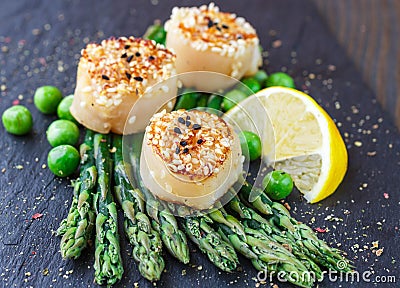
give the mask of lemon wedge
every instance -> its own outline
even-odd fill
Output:
[[[292,177],[298,190],[303,193],[306,200],[311,203],[317,202],[334,193],[346,173],[348,160],[347,151],[343,140],[334,122],[322,107],[318,105],[316,101],[309,96],[297,90],[283,87],[271,87],[262,90],[242,101],[225,114],[225,120],[234,122],[240,129],[259,133],[262,139],[263,147],[263,159],[269,165],[289,173]]]

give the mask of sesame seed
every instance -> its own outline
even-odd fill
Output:
[[[127,53],[125,53],[121,55],[121,58],[126,58],[127,57]]]
[[[187,142],[183,140],[183,141],[180,142],[180,145],[184,147],[187,146],[188,143]]]
[[[227,29],[229,29],[229,26],[225,24],[222,24],[222,28]]]
[[[180,148],[178,146],[175,151],[176,154],[179,154],[180,152]]]
[[[124,49],[129,49],[130,47],[130,45],[126,45],[125,44]]]
[[[149,58],[149,61],[151,61],[155,60],[155,57],[153,56],[149,56],[148,60]]]
[[[190,121],[186,121],[186,125],[188,128],[191,124],[191,122]]]
[[[102,79],[106,80],[110,80],[110,78],[106,75],[102,75]]]
[[[131,74],[127,72],[125,72],[126,75],[129,80],[131,79]]]
[[[136,52],[135,55],[136,57],[140,57],[142,55],[138,52]]]
[[[188,148],[184,148],[183,153],[185,153],[185,154],[189,152],[189,149]]]
[[[207,24],[208,28],[211,28],[214,24],[212,20],[210,19],[209,19]]]
[[[191,119],[189,115],[187,117],[186,115],[186,120],[190,120]]]
[[[202,144],[203,143],[203,139],[198,139],[197,142],[197,144]]]
[[[178,134],[182,134],[181,130],[177,127],[175,127],[174,130],[174,132]]]
[[[181,117],[179,117],[178,120],[179,123],[184,124],[185,124],[185,120]]]
[[[133,55],[130,55],[127,59],[128,64],[130,61],[131,63],[132,58],[133,60]]]
[[[135,76],[134,79],[135,80],[141,82],[143,81],[143,78],[139,76]]]
[[[193,124],[193,127],[191,127],[195,130],[197,130],[201,129],[201,125],[197,124]]]

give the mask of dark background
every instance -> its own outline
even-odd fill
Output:
[[[0,1],[0,112],[18,102],[31,110],[34,118],[34,131],[26,136],[18,137],[7,134],[1,125],[0,150],[0,281],[0,287],[93,287],[93,249],[88,249],[78,261],[62,261],[59,251],[59,238],[54,235],[59,223],[67,214],[72,195],[69,179],[56,178],[44,166],[50,146],[45,139],[46,128],[56,117],[41,115],[31,101],[36,88],[43,85],[56,85],[67,95],[74,91],[77,64],[81,50],[88,42],[99,41],[110,36],[141,35],[156,17],[165,21],[174,5],[199,5],[199,1],[78,1],[42,1]],[[377,103],[374,93],[364,84],[361,76],[329,31],[312,2],[291,0],[279,1],[226,1],[219,3],[222,9],[244,16],[257,30],[265,52],[265,63],[267,72],[285,71],[294,77],[298,88],[311,94],[328,112],[336,122],[347,145],[349,156],[349,167],[345,179],[335,194],[318,204],[308,205],[296,192],[288,199],[293,215],[314,227],[328,228],[329,232],[318,235],[331,244],[345,250],[359,272],[372,271],[371,283],[345,283],[324,281],[319,287],[398,287],[400,281],[399,222],[400,194],[397,181],[400,173],[400,137],[393,123]],[[157,286],[164,287],[255,287],[257,272],[246,259],[242,259],[243,272],[229,274],[218,271],[200,252],[192,252],[190,266],[181,264],[167,256],[166,272]],[[124,278],[118,285],[131,287],[137,282],[141,288],[154,286],[139,275],[135,262],[129,257],[131,248],[121,236],[125,271]],[[397,276],[397,284],[372,284],[376,275],[382,276],[393,275]],[[384,249],[381,256],[377,256],[372,246],[372,241],[379,241],[379,247]],[[44,215],[38,219],[31,218],[36,212]],[[279,287],[289,287],[279,283]]]

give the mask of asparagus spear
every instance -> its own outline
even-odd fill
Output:
[[[61,223],[56,233],[63,236],[60,243],[61,254],[63,258],[71,258],[75,259],[79,257],[83,249],[85,249],[92,235],[95,218],[95,213],[92,206],[92,198],[94,189],[96,184],[97,172],[94,161],[93,148],[93,138],[94,132],[87,130],[86,133],[84,143],[80,145],[81,159],[80,177],[74,182],[74,195],[68,215]]]
[[[263,232],[266,237],[272,241],[275,241],[280,244],[291,252],[297,257],[309,271],[313,271],[317,279],[320,279],[322,275],[322,271],[316,263],[304,253],[302,247],[300,247],[280,230],[253,210],[254,209],[249,208],[239,201],[238,197],[234,197],[229,203],[228,205],[230,209],[237,213],[242,220],[241,221],[245,227],[248,227],[258,231]]]
[[[133,247],[133,257],[138,262],[140,273],[147,279],[151,281],[159,280],[162,272],[164,270],[165,264],[162,254],[162,244],[159,233],[153,229],[149,219],[145,212],[143,196],[139,190],[133,188],[126,173],[126,168],[128,164],[123,161],[122,152],[122,137],[119,135],[114,135],[113,140],[113,145],[116,149],[114,156],[114,171],[115,185],[114,189],[116,197],[124,213],[124,229],[127,237]]]
[[[112,196],[110,183],[112,178],[112,161],[109,150],[110,146],[110,138],[108,135],[96,134],[94,137],[94,148],[98,178],[97,192],[94,198],[94,206],[97,213],[96,222],[95,260],[94,266],[95,270],[95,282],[100,285],[112,285],[121,279],[124,271],[120,251],[118,231],[117,212],[116,205]]]
[[[242,223],[242,227],[241,230],[245,233],[242,235],[237,233],[230,227],[235,227],[239,222],[236,218],[229,214],[221,207],[218,214],[212,212],[209,214],[218,228],[222,236],[227,238],[237,251],[252,261],[253,266],[258,270],[265,271],[282,275],[287,281],[302,287],[311,287],[313,283],[313,278],[306,279],[305,275],[310,276],[308,269],[289,251],[279,244],[273,239],[269,237],[257,230],[250,228],[246,223]],[[232,221],[233,219],[236,224],[232,225],[226,223]],[[225,218],[222,221],[221,217]],[[293,277],[294,274],[298,277]]]
[[[249,202],[249,197],[252,187],[249,183],[244,183],[239,193],[242,200],[255,209],[264,214],[271,224],[277,227],[286,232],[286,236],[298,246],[304,254],[320,265],[330,269],[345,272],[350,272],[353,267],[346,258],[340,254],[344,253],[337,249],[329,247],[325,242],[317,237],[310,227],[294,219],[286,208],[282,204],[272,201],[260,188],[257,192],[257,196],[253,201]],[[347,265],[342,265],[342,263],[347,263]],[[255,205],[252,203],[258,203]]]
[[[139,166],[142,136],[138,135],[134,136],[132,156],[133,160],[132,162],[134,166],[133,169],[135,172],[135,178],[141,192],[145,195],[146,201],[146,210],[148,214],[152,219],[153,228],[160,233],[162,241],[172,255],[182,262],[186,264],[190,262],[189,249],[187,243],[187,239],[183,231],[180,230],[176,219],[165,203],[155,198],[151,193],[144,185],[141,178]]]
[[[250,259],[253,265],[257,270],[272,273],[281,277],[293,284],[303,287],[312,287],[313,283],[312,277],[309,277],[309,272],[305,266],[294,257],[290,252],[280,245],[273,241],[271,241],[258,231],[247,227],[243,227],[247,237],[241,237],[224,224],[218,223],[219,231],[224,237],[228,238],[234,248],[247,258]]]
[[[211,262],[220,269],[227,272],[233,272],[237,267],[239,263],[236,252],[230,244],[219,235],[220,234],[210,226],[213,222],[211,218],[205,215],[201,216],[187,216],[182,219],[182,225],[185,227],[185,231],[189,237],[199,248],[202,252],[206,254]],[[183,216],[188,214],[183,206],[179,211]]]

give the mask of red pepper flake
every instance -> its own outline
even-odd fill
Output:
[[[46,66],[47,64],[46,59],[42,57],[38,58],[39,63],[43,66]]]
[[[44,214],[39,213],[35,213],[32,217],[32,219],[36,220],[37,219],[41,218],[43,215]]]
[[[314,229],[316,230],[315,231],[319,232],[320,233],[326,233],[327,231],[327,230],[323,228],[318,227]]]
[[[12,101],[12,105],[19,105],[20,101],[17,99],[16,99]]]
[[[383,195],[385,199],[389,199],[389,194],[387,193],[383,193]]]

